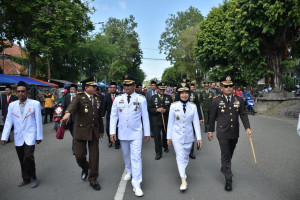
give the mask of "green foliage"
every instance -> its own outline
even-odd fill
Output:
[[[132,15],[128,18],[123,19],[109,18],[107,23],[103,26],[103,34],[108,38],[108,42],[111,46],[110,48],[111,50],[110,61],[107,66],[108,66],[108,78],[111,80],[119,80],[118,83],[122,83],[121,79],[124,73],[128,73],[137,78],[138,78],[138,83],[142,83],[144,80],[146,75],[140,68],[141,61],[142,57],[142,53],[137,32],[135,30],[138,24],[134,21],[135,19]],[[116,71],[110,71],[112,70],[118,70]],[[119,65],[119,69],[117,69]]]
[[[289,76],[284,75],[282,76],[283,82],[283,83],[286,87],[287,85],[288,92],[290,92],[298,88],[296,87],[295,82],[293,78]]]
[[[3,18],[1,20],[4,22],[1,27],[1,32],[6,33],[1,37],[10,40],[23,40],[30,55],[30,60],[32,68],[32,76],[35,77],[36,58],[38,55],[51,57],[50,59],[58,52],[65,52],[72,47],[77,44],[77,42],[81,40],[82,35],[93,29],[93,26],[88,15],[92,11],[87,2],[82,2],[79,0],[38,0],[34,1],[12,0],[1,0],[1,13]]]
[[[162,52],[168,57],[166,57],[169,61],[173,62],[179,57],[177,52],[177,50],[180,45],[180,33],[190,27],[197,26],[197,24],[203,20],[203,17],[201,13],[198,9],[191,6],[186,11],[182,12],[177,12],[176,15],[172,14],[170,14],[170,18],[169,18],[165,21],[166,25],[165,32],[161,33],[161,38],[159,42],[159,46],[160,52]]]
[[[162,82],[164,82],[168,84],[166,85],[171,85],[176,84],[176,85],[180,82],[181,78],[181,76],[184,74],[177,68],[179,67],[174,66],[173,67],[167,68],[164,70],[162,77]]]
[[[197,36],[195,51],[198,60],[204,65],[207,70],[212,69],[211,75],[213,79],[217,77],[214,67],[218,65],[224,71],[231,73],[236,76],[237,80],[242,80],[248,85],[253,85],[261,78],[268,74],[272,77],[274,91],[281,91],[282,85],[282,79],[281,79],[283,68],[282,61],[288,58],[285,51],[288,46],[292,47],[292,53],[288,57],[299,55],[299,39],[300,9],[298,1],[289,0],[285,1],[257,0],[234,0],[230,1],[225,1],[223,5],[212,9],[205,20],[200,25],[200,31]]]

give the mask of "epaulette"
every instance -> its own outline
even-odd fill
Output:
[[[195,103],[194,102],[190,102],[190,103],[195,105]]]
[[[81,95],[85,93],[83,92],[77,92],[76,96],[77,95]]]
[[[180,101],[173,101],[175,102],[171,103],[172,104],[178,103]]]
[[[222,97],[222,95],[221,96],[217,96],[214,98],[218,98]]]
[[[145,96],[141,94],[137,94],[140,96],[144,98],[145,98]]]

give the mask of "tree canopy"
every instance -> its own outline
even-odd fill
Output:
[[[206,18],[200,25],[200,29],[195,46],[195,53],[199,61],[204,65],[206,69],[210,69],[214,72],[230,72],[236,76],[238,80],[242,80],[251,85],[255,83],[266,75],[272,76],[272,83],[274,91],[278,92],[282,91],[282,70],[283,68],[282,61],[286,60],[299,55],[300,39],[299,41],[300,7],[298,1],[289,0],[285,1],[257,0],[233,0],[231,1],[226,1],[217,8],[213,8]],[[287,49],[292,49],[290,53]],[[220,77],[223,74],[219,73]],[[217,73],[210,73],[215,75]]]

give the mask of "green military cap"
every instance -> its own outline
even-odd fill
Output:
[[[165,82],[159,82],[161,83],[157,84],[158,89],[163,90],[167,89],[165,88],[167,87]]]
[[[204,87],[205,87],[209,86],[209,82],[208,81],[204,81],[203,83]]]

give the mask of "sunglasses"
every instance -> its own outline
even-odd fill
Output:
[[[234,86],[232,85],[225,85],[222,87],[226,88],[230,87],[231,88]]]
[[[17,90],[17,93],[25,93],[27,91],[25,90]]]

